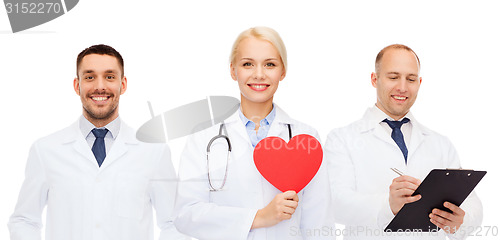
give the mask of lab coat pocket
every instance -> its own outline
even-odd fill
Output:
[[[228,190],[230,189],[225,188],[224,190],[216,191],[211,191],[209,195],[210,195],[210,202],[218,205],[225,206],[236,206],[238,201],[237,201],[236,197],[238,194],[233,191]]]
[[[145,178],[137,177],[128,175],[126,176],[119,176],[117,179],[116,187],[114,196],[116,205],[115,206],[115,211],[118,216],[128,218],[139,220],[143,217],[143,214],[146,202],[148,198],[147,189],[148,183],[149,181]]]
[[[234,206],[235,202],[237,202],[236,197],[237,199],[238,193],[238,185],[237,180],[228,175],[226,179],[224,180],[226,172],[225,173],[225,168],[219,168],[214,171],[211,171],[211,182],[213,187],[218,190],[209,192],[210,203],[215,203],[219,205],[230,206]],[[229,172],[226,174],[230,174]]]
[[[255,196],[260,196],[247,186],[243,185],[238,179],[232,178],[228,176],[228,178],[222,190],[216,191],[209,191],[209,198],[210,202],[221,206],[240,207],[248,207],[247,205],[257,200]]]
[[[214,171],[210,174],[211,182],[213,188],[217,189],[217,191],[210,191],[209,194],[210,198],[210,202],[213,203],[221,204],[225,205],[226,202],[228,197],[230,198],[231,191],[230,191],[231,187],[229,186],[233,184],[228,184],[227,180],[228,179],[224,180],[224,171],[220,169],[218,171]]]

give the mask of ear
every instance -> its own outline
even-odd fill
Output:
[[[281,82],[285,77],[286,75],[286,72],[283,68],[282,73],[280,79]]]
[[[124,76],[121,81],[121,88],[120,95],[124,94],[126,92],[127,88],[127,78]]]
[[[80,95],[79,81],[78,77],[75,77],[74,79],[73,86],[74,84],[74,89],[77,95]]]
[[[372,72],[371,75],[371,80],[372,86],[376,88],[377,80],[377,74],[374,72]]]
[[[234,67],[232,62],[230,65],[230,72],[231,76],[234,81],[237,81],[236,72],[236,71]]]

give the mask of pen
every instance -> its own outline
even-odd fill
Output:
[[[399,170],[395,168],[390,168],[390,169],[399,175],[402,176],[405,174]]]

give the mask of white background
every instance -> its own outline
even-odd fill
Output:
[[[1,192],[0,217],[0,239],[9,239],[6,224],[13,210],[24,175],[24,168],[30,145],[37,139],[73,123],[81,113],[80,98],[73,92],[72,81],[75,76],[75,63],[77,54],[90,45],[102,43],[115,47],[125,58],[125,73],[129,81],[129,90],[121,97],[120,116],[136,129],[150,118],[147,101],[151,101],[156,114],[210,95],[225,95],[240,97],[237,85],[229,76],[228,59],[231,45],[238,34],[249,27],[262,25],[274,28],[282,35],[288,51],[289,70],[275,97],[275,101],[293,117],[317,128],[323,140],[331,129],[343,126],[360,118],[366,109],[375,103],[375,89],[369,84],[375,57],[379,50],[389,44],[400,43],[413,47],[421,59],[423,80],[418,98],[412,110],[419,121],[451,139],[460,154],[463,167],[489,171],[476,190],[484,205],[484,226],[499,226],[498,185],[500,178],[498,150],[500,146],[499,135],[500,45],[498,3],[494,1],[409,1],[291,1],[159,1],[81,0],[77,6],[65,15],[48,23],[23,32],[12,34],[6,12],[0,7],[0,129],[0,186]],[[170,141],[174,164],[178,165],[178,158],[186,139]],[[476,239],[494,239],[490,236]]]

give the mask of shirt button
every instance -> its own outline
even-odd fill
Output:
[[[95,182],[96,181],[98,183],[102,182],[101,178],[96,178]]]
[[[96,224],[95,227],[96,228],[100,228],[100,224]]]

